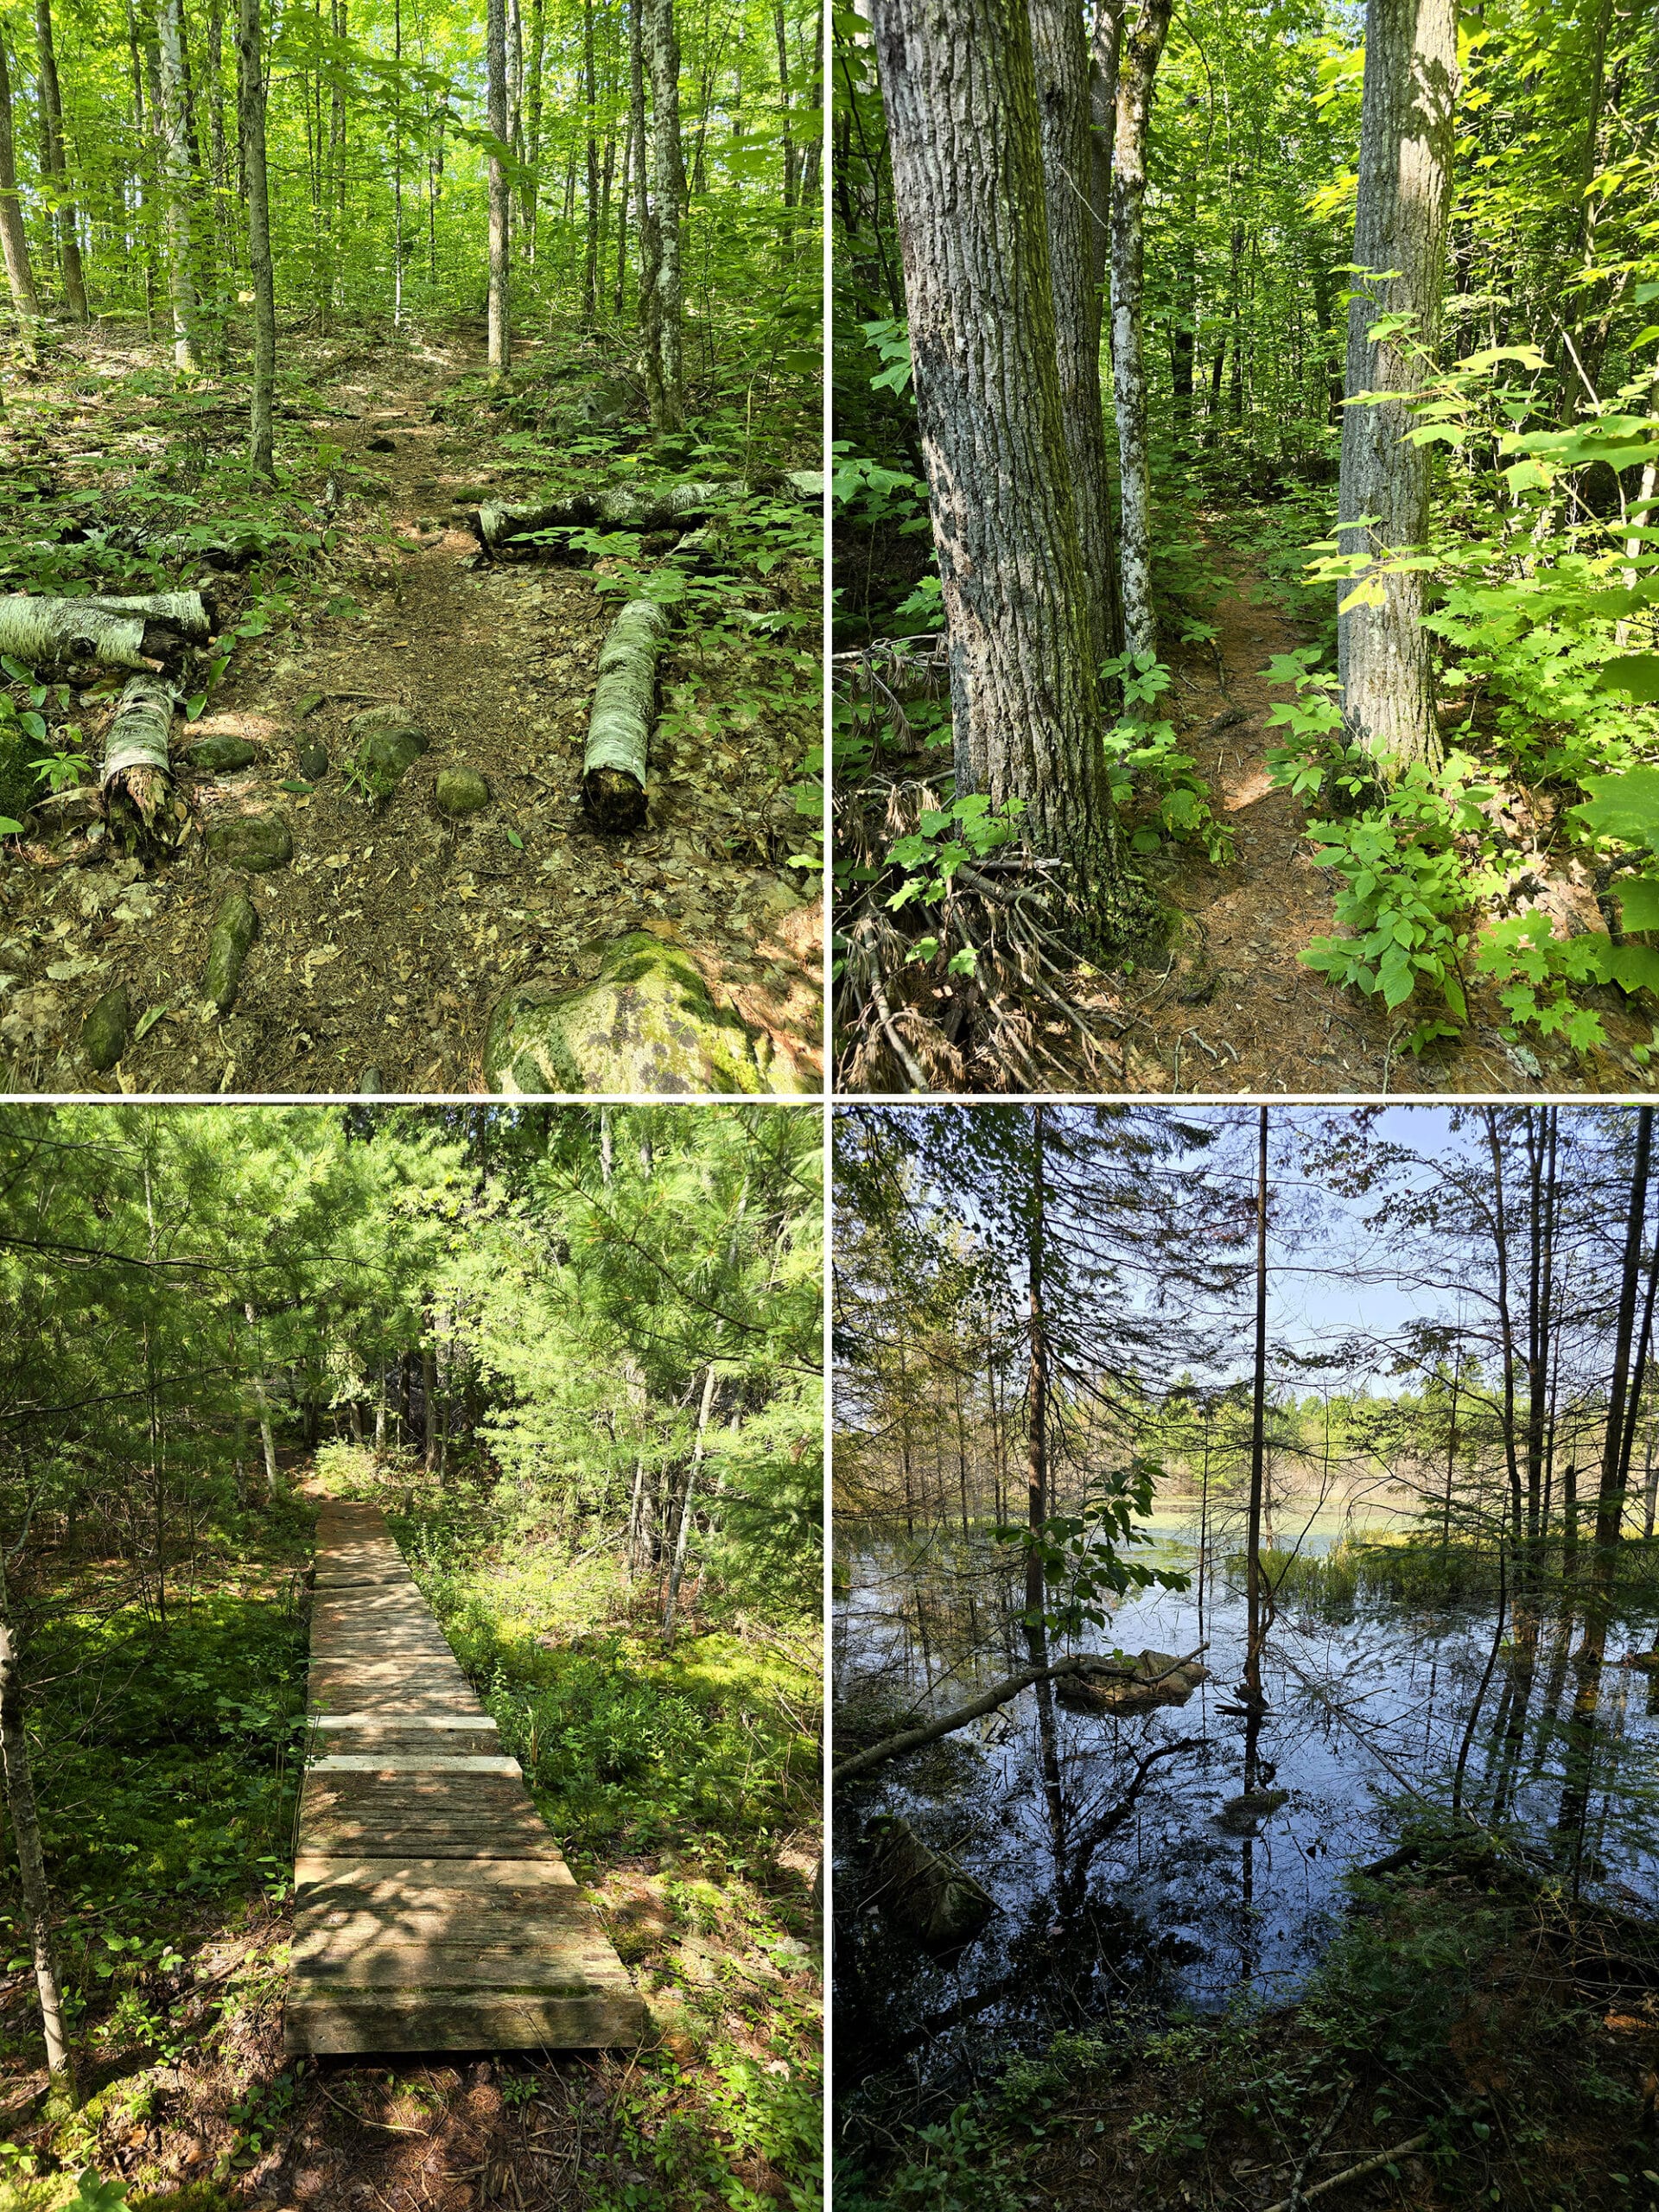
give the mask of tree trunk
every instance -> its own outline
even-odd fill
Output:
[[[250,410],[250,454],[252,468],[269,480],[274,479],[272,414],[275,353],[274,282],[270,227],[265,130],[266,91],[264,76],[260,0],[238,0],[237,39],[238,143],[246,193],[253,333]]]
[[[652,191],[658,232],[657,288],[659,308],[662,385],[660,419],[652,417],[653,430],[675,433],[683,427],[682,230],[686,199],[679,99],[679,52],[672,0],[644,0],[645,42],[652,97]]]
[[[213,632],[209,602],[196,592],[76,599],[60,599],[20,594],[0,598],[0,651],[35,669],[90,659],[107,666],[153,672],[155,664],[176,655],[186,641],[204,642]]]
[[[12,95],[3,35],[0,34],[0,241],[12,303],[27,342],[32,349],[40,309],[16,181]]]
[[[957,791],[1025,803],[1024,828],[1036,847],[1070,865],[1069,887],[1096,947],[1120,945],[1147,930],[1153,904],[1127,870],[1105,773],[1097,681],[1060,394],[1030,33],[1025,0],[954,0],[931,16],[920,0],[874,0],[872,16],[888,130],[914,368],[919,435],[948,631]]]
[[[1591,1584],[1592,1596],[1586,1623],[1586,1645],[1594,1644],[1598,1660],[1611,1611],[1618,1547],[1622,1537],[1633,1424],[1627,1413],[1639,1276],[1643,1248],[1654,1109],[1643,1105],[1637,1113],[1635,1155],[1631,1171],[1602,1460],[1599,1485]],[[1645,1343],[1637,1351],[1635,1366],[1638,1383],[1646,1353]],[[1649,1300],[1643,1333],[1650,1330],[1652,1307]]]
[[[1147,182],[1147,153],[1154,81],[1167,33],[1173,0],[1144,0],[1122,54],[1117,80],[1112,188],[1111,256],[1112,351],[1120,461],[1120,551],[1125,649],[1132,655],[1156,654],[1157,644],[1152,596],[1148,404],[1143,342],[1143,216]]]
[[[511,366],[509,280],[510,210],[503,156],[508,136],[505,50],[505,0],[487,0],[487,118],[492,143],[488,159],[488,249],[489,261],[487,359],[492,374],[498,379],[506,377]]]
[[[1430,527],[1428,451],[1405,441],[1412,422],[1408,400],[1422,381],[1423,368],[1412,344],[1432,346],[1438,312],[1458,76],[1453,0],[1369,0],[1354,259],[1357,270],[1349,308],[1337,541],[1343,554],[1366,556],[1373,564],[1339,587],[1344,601],[1363,590],[1366,600],[1338,615],[1338,659],[1346,732],[1394,776],[1415,761],[1437,766],[1443,755],[1435,720],[1421,574],[1376,575],[1375,558],[1423,545]],[[1413,328],[1374,339],[1369,334],[1380,317],[1414,317]],[[1376,404],[1354,404],[1359,393],[1379,391],[1401,395]]]
[[[525,259],[533,261],[535,257],[543,94],[543,91],[545,40],[544,0],[532,0],[531,38],[526,92],[526,175],[521,188],[520,227]]]
[[[198,306],[192,259],[192,219],[184,73],[184,34],[181,0],[160,0],[158,17],[163,162],[168,253],[168,285],[173,313],[175,364],[180,371],[193,372],[199,368]]]
[[[11,1629],[3,1560],[0,1558],[0,1752],[29,1946],[32,1954],[45,2043],[48,2079],[54,2090],[76,2102],[52,1930],[50,1900],[22,1709],[17,1654]]]
[[[647,185],[648,126],[645,86],[643,20],[646,0],[632,0],[629,10],[631,121],[634,165],[634,192],[639,240],[638,292],[641,370],[646,390],[649,418],[653,426],[661,423],[664,404],[659,284],[660,243],[658,214]]]
[[[440,1431],[436,1415],[437,1380],[435,1351],[431,1342],[423,1344],[421,1353],[423,1401],[423,1463],[428,1472],[435,1471],[438,1466]]]
[[[46,168],[52,180],[54,217],[60,251],[66,306],[73,320],[84,323],[90,319],[79,245],[77,209],[68,188],[65,156],[60,92],[56,63],[50,0],[35,0],[35,17],[40,73],[40,95]]]
[[[1049,1370],[1044,1299],[1044,1238],[1046,1224],[1045,1108],[1033,1108],[1033,1179],[1027,1239],[1028,1320],[1027,1442],[1027,1528],[1029,1538],[1025,1580],[1026,1637],[1032,1667],[1041,1667],[1046,1661],[1045,1580],[1038,1542],[1048,1515],[1047,1425]]]
[[[276,1495],[278,1470],[268,1399],[263,1376],[256,1360],[252,1375],[265,1471],[265,1503],[273,1504]],[[245,1320],[251,1332],[257,1331],[257,1317],[251,1300],[245,1302],[244,1310]]]
[[[1258,1109],[1258,1152],[1255,1333],[1246,1570],[1247,1644],[1244,1665],[1245,1701],[1253,1717],[1259,1717],[1264,1704],[1261,1669],[1265,1633],[1262,1620],[1260,1553],[1265,1473],[1265,1414],[1268,1288],[1267,1229],[1268,1196],[1268,1108]],[[1248,1747],[1246,1791],[1254,1785],[1254,1738]]]
[[[676,1634],[676,1611],[694,1512],[695,1490],[703,1453],[705,1439],[714,1401],[715,1377],[712,1362],[706,1370],[690,1465],[689,1469],[677,1534],[666,1595],[663,1631],[665,1647],[672,1649]]]
[[[1096,664],[1122,651],[1122,617],[1110,512],[1110,493],[1100,377],[1101,303],[1098,283],[1092,280],[1091,209],[1088,194],[1091,164],[1089,56],[1080,13],[1068,0],[1028,0],[1042,154],[1052,294],[1055,310],[1059,394]]]
[[[594,0],[583,0],[583,86],[586,121],[584,253],[582,293],[584,315],[590,325],[599,321],[600,214],[600,162],[596,125],[597,86],[594,24]]]

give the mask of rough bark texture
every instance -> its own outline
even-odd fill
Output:
[[[0,651],[34,668],[79,660],[95,660],[113,667],[142,670],[176,652],[184,641],[205,640],[211,633],[211,616],[200,593],[188,592],[137,596],[65,600],[21,595],[0,598]]]
[[[601,645],[598,658],[596,690],[589,722],[582,786],[585,810],[598,828],[615,834],[637,830],[646,815],[645,785],[650,739],[655,718],[658,660],[671,625],[666,610],[656,601],[639,599],[626,605]]]
[[[487,504],[468,520],[482,548],[493,554],[509,550],[545,554],[556,549],[522,542],[537,531],[601,525],[651,531],[677,528],[721,499],[743,488],[733,480],[696,484],[679,484],[641,489],[626,486],[556,501]]]
[[[73,2094],[67,2038],[52,1935],[50,1898],[23,1718],[17,1657],[10,1624],[3,1570],[0,1567],[0,1753],[29,1942],[32,1955],[44,2033],[48,2075],[54,2088]]]
[[[107,736],[100,782],[108,799],[127,801],[148,830],[171,793],[168,759],[169,732],[179,698],[170,684],[149,676],[135,676],[127,683]]]
[[[61,101],[49,0],[36,0],[35,17],[40,69],[40,92],[46,165],[54,181],[55,200],[54,214],[66,306],[73,319],[84,323],[90,318],[80,257],[75,205],[68,192],[65,160]]]
[[[250,272],[253,294],[253,344],[251,401],[251,463],[269,480],[274,476],[272,418],[275,347],[274,283],[270,229],[265,132],[266,98],[263,66],[260,0],[238,0],[237,28],[238,140],[248,211]]]
[[[16,181],[12,96],[3,37],[0,35],[0,245],[15,310],[26,329],[39,318],[40,310]]]
[[[1428,453],[1403,441],[1411,421],[1405,397],[1356,404],[1356,395],[1370,390],[1410,395],[1422,380],[1408,333],[1373,340],[1368,332],[1382,315],[1412,315],[1418,340],[1432,345],[1440,289],[1458,73],[1454,0],[1371,0],[1368,11],[1354,263],[1376,276],[1356,277],[1349,310],[1338,531],[1338,547],[1345,554],[1379,554],[1421,545],[1428,533]],[[1379,578],[1382,605],[1354,607],[1338,618],[1338,659],[1347,733],[1394,773],[1415,760],[1438,764],[1442,753],[1434,718],[1428,642],[1422,627],[1423,579],[1417,574]],[[1342,584],[1344,600],[1357,585]]]
[[[1102,314],[1092,238],[1090,62],[1080,12],[1071,0],[1028,0],[1039,122],[1061,403],[1096,662],[1122,651],[1122,629],[1100,373]]]
[[[192,231],[182,0],[161,0],[158,14],[160,85],[162,95],[162,162],[165,180],[169,296],[173,308],[175,365],[185,372],[198,368],[197,298],[192,262]]]
[[[1120,461],[1122,587],[1125,645],[1131,654],[1156,653],[1156,634],[1152,598],[1149,458],[1147,439],[1147,391],[1143,346],[1143,214],[1147,181],[1147,149],[1154,75],[1167,35],[1173,0],[1144,0],[1121,54],[1116,91],[1112,188],[1111,259],[1112,351]]]
[[[1097,945],[1120,942],[1146,928],[1150,902],[1125,869],[1105,773],[1098,694],[1060,396],[1030,33],[1024,0],[950,0],[930,12],[920,0],[874,0],[872,16],[889,136],[918,400],[918,428],[947,620],[957,789],[1027,803],[1026,828],[1036,847],[1070,863],[1070,882]]]
[[[650,422],[656,426],[662,419],[664,394],[659,293],[660,239],[658,213],[648,189],[647,173],[649,137],[645,81],[643,14],[645,0],[631,0],[629,10],[631,133],[633,145],[634,185],[639,242],[638,295],[642,372],[645,384]]]
[[[658,292],[662,371],[662,418],[652,426],[659,430],[677,431],[683,425],[682,230],[687,189],[682,142],[678,79],[679,52],[672,0],[645,0],[645,39],[651,78],[652,108],[652,192],[658,229]]]
[[[487,0],[487,126],[493,142],[488,160],[488,364],[496,376],[505,376],[511,364],[509,285],[509,198],[502,154],[508,137],[505,48],[505,0]]]

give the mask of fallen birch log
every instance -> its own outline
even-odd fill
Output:
[[[745,489],[739,479],[692,484],[670,484],[653,487],[620,486],[551,502],[486,503],[467,518],[485,552],[496,556],[503,552],[546,553],[556,550],[531,541],[534,532],[599,526],[649,531],[677,528],[705,512],[721,498]]]
[[[0,652],[33,670],[45,664],[90,660],[120,668],[154,671],[161,662],[175,656],[187,643],[204,642],[213,634],[212,612],[200,592],[192,591],[129,597],[65,599],[19,595],[0,598]]]
[[[127,683],[106,738],[100,782],[112,819],[137,815],[143,836],[154,836],[156,817],[168,804],[173,791],[168,753],[172,721],[179,697],[171,684],[150,676],[136,676]]]
[[[600,646],[597,680],[584,759],[582,788],[585,810],[596,829],[620,835],[639,828],[647,816],[645,787],[650,741],[655,714],[658,662],[671,622],[666,608],[656,601],[634,600],[625,606]]]

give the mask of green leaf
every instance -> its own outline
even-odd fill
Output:
[[[1611,949],[1607,963],[1609,978],[1627,993],[1644,988],[1659,994],[1659,950],[1648,947],[1625,944]]]
[[[286,792],[301,795],[309,795],[315,790],[315,786],[309,783],[296,779],[282,782],[280,788]]]
[[[1581,780],[1592,797],[1573,810],[1595,836],[1643,845],[1659,835],[1659,768],[1640,767],[1618,775],[1585,775]]]
[[[508,842],[516,850],[524,850],[524,840],[517,830],[510,827],[507,830]]]
[[[35,680],[33,671],[24,667],[10,656],[0,656],[0,668],[13,681],[31,685]]]
[[[198,720],[205,709],[207,696],[205,692],[197,694],[184,702],[182,710],[187,722],[193,722]]]
[[[18,717],[20,727],[31,737],[38,741],[43,741],[47,734],[45,721],[38,713],[29,711],[24,713]]]
[[[1605,663],[1598,683],[1600,690],[1627,692],[1637,703],[1659,703],[1659,655],[1648,653],[1618,657]]]
[[[24,828],[23,824],[9,817],[0,817],[0,836],[9,836],[21,833]]]
[[[163,1018],[168,1010],[168,1002],[162,1001],[149,1008],[140,1019],[134,1030],[134,1042],[140,1040]]]
[[[1659,930],[1659,878],[1637,877],[1624,880],[1615,887],[1620,900],[1622,924],[1626,931]]]

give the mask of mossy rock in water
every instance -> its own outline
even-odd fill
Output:
[[[1241,1837],[1254,1837],[1262,1823],[1288,1802],[1289,1792],[1281,1789],[1244,1794],[1225,1801],[1215,1818],[1215,1825],[1227,1834]]]
[[[1198,1661],[1144,1649],[1126,1675],[1121,1666],[1103,1660],[1056,1679],[1055,1694],[1058,1701],[1071,1710],[1132,1715],[1167,1706],[1182,1707],[1201,1683],[1209,1679],[1209,1670]]]
[[[686,952],[647,933],[635,931],[607,948],[595,982],[557,995],[510,992],[499,1002],[491,1019],[484,1054],[484,1081],[491,1090],[518,1096],[560,1092],[639,1092],[673,1096],[706,1092],[756,1095],[773,1090],[765,1068],[772,1060],[769,1039],[755,1039],[735,1014],[715,1007],[702,976]]]
[[[475,770],[463,766],[449,766],[440,770],[435,780],[435,798],[439,811],[449,817],[462,817],[477,811],[489,803],[491,794],[486,779]]]
[[[211,826],[206,840],[213,856],[244,872],[264,873],[284,866],[292,859],[293,844],[290,829],[283,815],[273,812],[233,815]]]
[[[250,766],[257,757],[257,749],[246,741],[228,734],[215,734],[199,740],[185,749],[183,757],[188,766],[199,771],[218,772],[234,771]]]
[[[98,1000],[86,1016],[81,1032],[81,1046],[93,1071],[105,1072],[119,1062],[125,1050],[130,1022],[130,1003],[125,986],[117,985]]]
[[[959,1950],[978,1935],[996,1908],[991,1897],[950,1857],[928,1847],[901,1816],[882,1815],[871,1821],[865,1834],[872,1847],[873,1897],[886,1916],[931,1951],[942,1954]]]
[[[384,714],[356,718],[353,727],[359,740],[354,757],[356,771],[372,796],[380,800],[390,797],[416,759],[429,749],[429,741],[423,731],[404,717],[388,718]]]

